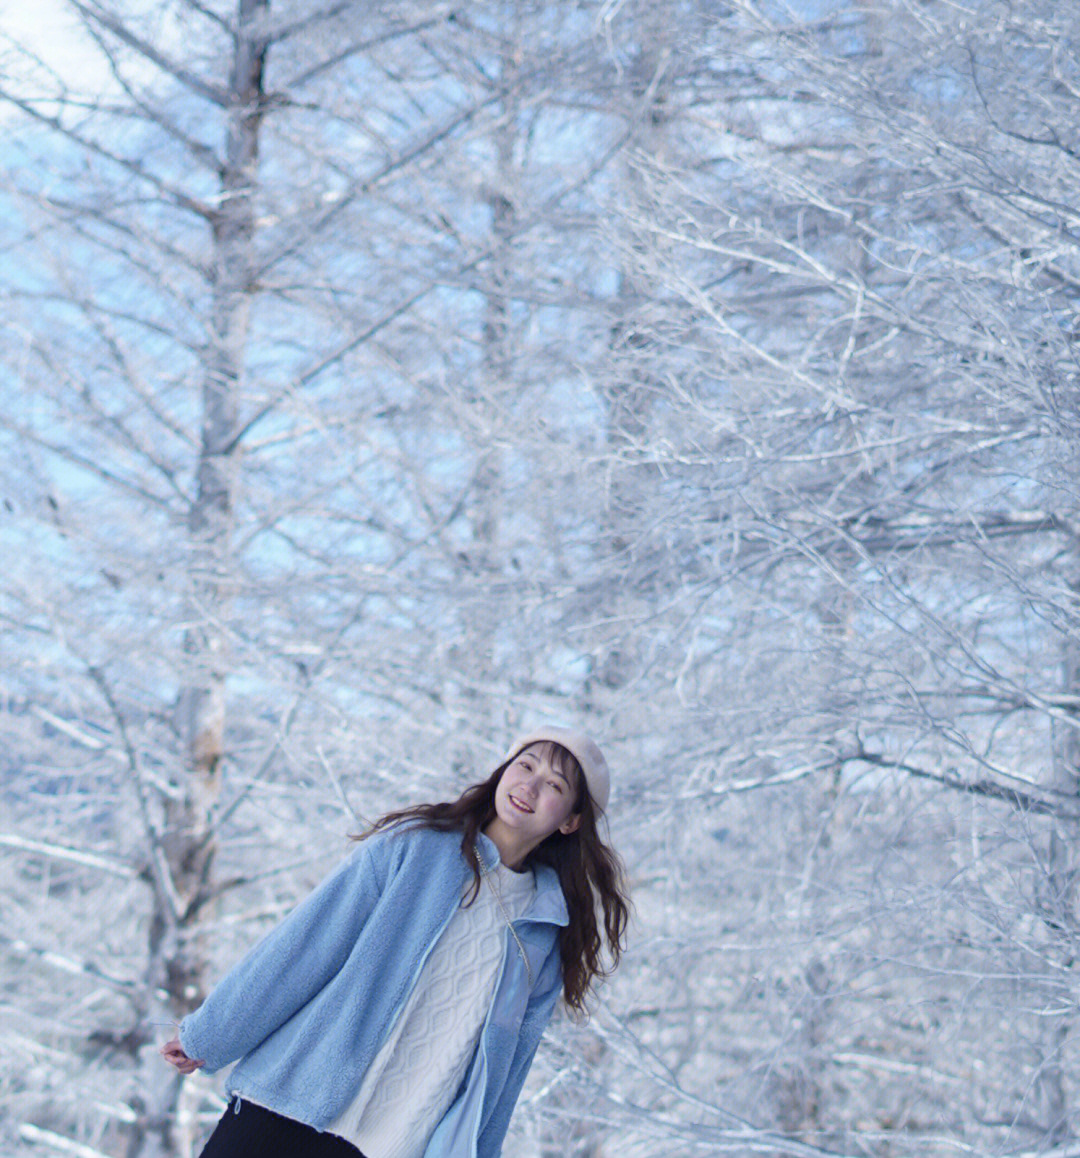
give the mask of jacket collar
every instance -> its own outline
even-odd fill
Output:
[[[528,910],[522,915],[521,920],[544,922],[559,926],[569,925],[569,913],[557,873],[550,865],[534,863],[533,868],[536,890],[533,901]],[[494,842],[481,832],[477,834],[476,843],[478,857],[485,871],[493,871],[499,863],[499,852]]]

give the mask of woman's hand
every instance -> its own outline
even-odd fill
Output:
[[[160,1051],[165,1060],[176,1068],[181,1074],[188,1075],[194,1072],[205,1064],[203,1060],[197,1060],[189,1058],[183,1049],[177,1036],[166,1043]]]

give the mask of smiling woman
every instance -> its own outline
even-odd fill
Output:
[[[580,1011],[607,946],[613,969],[620,957],[628,912],[620,860],[600,838],[596,821],[608,804],[610,773],[594,741],[576,730],[547,726],[520,738],[490,776],[450,802],[417,805],[385,816],[360,837],[358,850],[224,979],[161,1052],[181,1072],[212,1071],[239,1058],[226,1087],[233,1100],[203,1152],[205,1158],[288,1154],[385,1158],[451,1158],[464,1152],[496,1158],[531,1061],[560,992],[568,1006]]]
[[[528,744],[513,758],[498,783],[494,797],[495,815],[484,829],[485,834],[496,843],[503,862],[516,870],[531,850],[556,831],[568,836],[580,826],[580,793],[583,781],[582,764],[572,757],[571,750],[551,740],[538,740]],[[595,787],[590,794],[597,799]],[[600,773],[594,772],[594,782]]]

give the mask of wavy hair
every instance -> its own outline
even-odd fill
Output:
[[[586,1014],[585,1002],[594,980],[609,975],[619,964],[630,911],[623,864],[615,851],[603,842],[598,831],[597,812],[578,761],[566,748],[547,740],[551,747],[551,763],[578,790],[573,810],[581,819],[574,833],[555,832],[529,853],[524,863],[546,863],[557,873],[569,914],[569,923],[559,931],[564,1000],[569,1008],[579,1014]],[[475,877],[468,904],[475,900],[482,883],[481,868],[475,846],[477,836],[495,816],[495,790],[503,773],[516,756],[516,752],[484,781],[468,788],[454,801],[416,805],[388,813],[355,839],[363,839],[374,832],[408,823],[441,831],[462,831],[461,850]],[[603,962],[605,939],[609,965]]]

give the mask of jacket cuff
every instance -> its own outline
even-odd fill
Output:
[[[205,1063],[201,1071],[208,1074],[215,1073],[219,1066],[212,1065],[206,1055],[205,1049],[201,1046],[198,1035],[192,1023],[192,1015],[188,1015],[181,1021],[178,1033],[181,1046],[187,1056],[193,1060],[201,1060]]]

